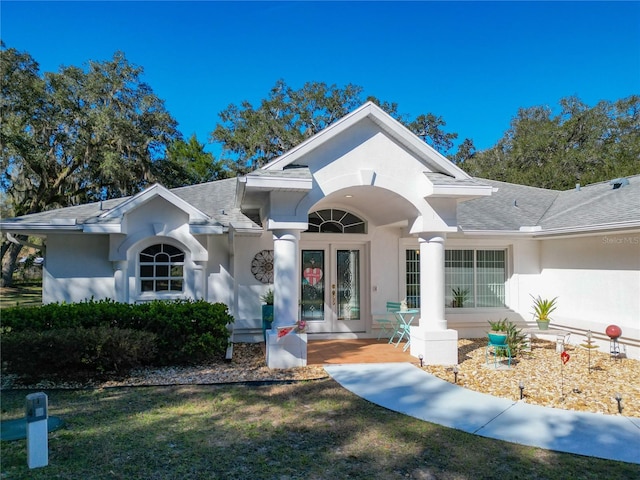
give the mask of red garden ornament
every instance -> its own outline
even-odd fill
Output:
[[[560,356],[561,356],[562,363],[566,365],[570,358],[570,355],[565,351],[563,351]]]
[[[616,325],[610,325],[606,328],[605,333],[613,340],[614,340],[620,337],[622,333],[622,331],[620,327]]]

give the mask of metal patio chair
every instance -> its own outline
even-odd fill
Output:
[[[380,330],[377,339],[379,340],[383,337],[391,339],[397,330],[398,326],[398,321],[394,313],[401,310],[401,302],[396,302],[388,301],[386,304],[386,313],[374,314],[374,318]]]

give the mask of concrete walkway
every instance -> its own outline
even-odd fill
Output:
[[[608,415],[543,407],[496,397],[466,389],[440,379],[408,363],[387,363],[383,364],[358,364],[328,365],[324,367],[328,374],[341,385],[355,394],[375,404],[422,420],[490,438],[557,451],[640,464],[640,419],[616,415]]]

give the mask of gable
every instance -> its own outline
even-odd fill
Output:
[[[304,165],[313,170],[312,159],[323,158],[330,158],[333,151],[356,146],[369,139],[381,134],[388,140],[387,146],[394,144],[401,147],[410,157],[426,171],[443,173],[455,178],[466,179],[470,178],[467,174],[418,137],[372,102],[367,103],[263,167],[266,170],[282,170],[291,165]]]
[[[191,221],[205,221],[209,219],[208,216],[167,189],[158,184],[155,184],[142,192],[130,198],[113,209],[107,211],[100,216],[101,219],[120,218],[129,212],[142,206],[157,197],[161,197],[169,203],[186,213]]]
[[[189,215],[185,211],[161,196],[156,196],[143,204],[124,213],[121,223],[122,227],[122,233],[130,234],[135,231],[142,225],[156,225],[161,224],[165,226],[161,228],[156,226],[155,230],[165,230],[169,228],[173,229],[189,223]]]

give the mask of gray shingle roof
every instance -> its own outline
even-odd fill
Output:
[[[175,188],[170,191],[175,194],[187,202],[209,216],[214,220],[227,227],[232,223],[241,223],[252,222],[252,220],[241,212],[240,208],[235,205],[236,201],[236,192],[237,178],[231,178],[222,180],[195,185]]]
[[[615,223],[640,222],[640,175],[627,177],[628,184],[616,189],[607,181],[594,184],[576,189],[561,192],[554,203],[541,220],[541,225],[545,230],[558,228],[577,227],[588,225],[605,225]]]
[[[262,168],[252,171],[246,175],[251,176],[280,177],[295,178],[308,179],[312,179],[312,175],[309,168],[306,166],[290,165],[282,170],[267,170]]]
[[[213,225],[220,224],[227,228],[231,223],[244,224],[251,223],[257,226],[254,221],[242,213],[235,205],[235,190],[237,181],[236,177],[222,180],[195,185],[170,189],[173,193],[210,217],[212,219],[207,223]],[[23,216],[12,219],[2,219],[3,223],[12,225],[48,223],[63,220],[76,220],[76,224],[97,223],[105,223],[105,220],[97,218],[107,210],[115,208],[132,197],[123,197],[121,198],[52,210]],[[119,219],[110,219],[106,222],[117,222]]]
[[[487,183],[498,189],[491,196],[468,201],[459,205],[458,220],[462,230],[494,230],[501,231],[518,230],[522,227],[540,226],[545,231],[560,229],[576,229],[633,222],[640,224],[640,175],[627,177],[629,183],[615,190],[609,181],[590,185],[566,191],[550,190],[478,178],[483,183]]]
[[[640,175],[627,177],[628,184],[616,189],[607,181],[566,191],[550,190],[478,178],[465,181],[475,184],[489,184],[496,190],[491,196],[467,201],[460,204],[458,210],[458,223],[463,231],[517,231],[522,227],[540,226],[543,231],[580,229],[601,226],[629,225],[640,226]],[[170,190],[175,194],[210,217],[209,224],[220,224],[227,228],[231,223],[249,225],[258,228],[257,220],[246,215],[236,206],[236,177],[213,182],[177,188]],[[47,211],[2,221],[5,227],[26,224],[49,223],[75,219],[77,224],[98,222],[98,216],[106,210],[113,209],[131,197],[123,198]],[[305,178],[310,174],[307,168],[293,169],[278,171],[278,175],[290,175]],[[428,174],[431,180],[438,183],[454,181],[461,182],[445,175]],[[109,218],[109,223],[118,220]]]
[[[3,223],[21,224],[42,223],[52,222],[58,220],[70,220],[75,219],[79,225],[95,218],[107,210],[115,208],[131,197],[123,197],[121,198],[108,200],[101,202],[90,203],[81,205],[49,210],[41,212],[10,219],[2,219]]]
[[[458,208],[458,222],[462,230],[486,230],[511,231],[518,230],[523,226],[537,226],[540,219],[553,203],[559,192],[540,188],[513,184],[486,179],[477,179],[483,183],[490,185],[495,189],[491,196],[467,201],[460,204]]]

